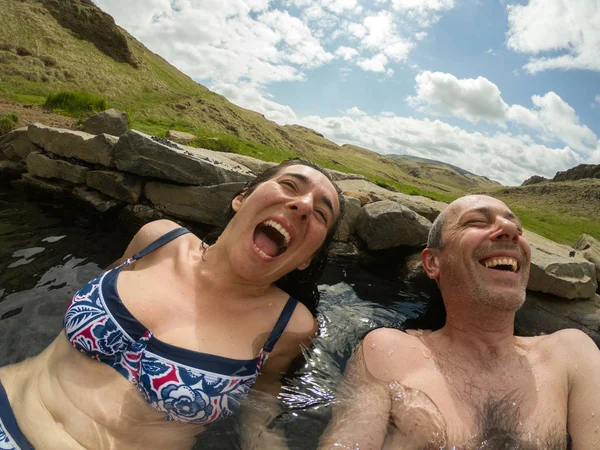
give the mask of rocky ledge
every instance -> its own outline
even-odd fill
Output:
[[[93,126],[85,127],[92,133],[54,128],[39,124],[33,124],[0,137],[0,179],[14,178],[12,183],[54,195],[70,196],[103,213],[117,213],[142,223],[161,217],[168,217],[180,222],[213,226],[221,225],[231,197],[259,172],[273,164],[245,156],[191,147],[162,138],[153,137],[135,130],[125,130],[114,121],[120,115],[112,111],[109,119],[100,117],[93,120]],[[331,257],[338,261],[366,264],[395,264],[402,275],[410,279],[424,279],[418,256],[425,243],[432,222],[446,205],[426,198],[393,192],[369,182],[364,177],[330,171],[346,197],[347,211],[342,224],[335,237]],[[532,273],[528,288],[532,291],[548,294],[572,301],[593,298],[597,290],[600,271],[600,244],[589,236],[584,238],[577,249],[557,244],[526,230],[526,236],[532,247]],[[121,135],[115,137],[106,131]]]

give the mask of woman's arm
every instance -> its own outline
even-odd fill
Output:
[[[280,403],[277,397],[281,390],[281,379],[292,362],[301,355],[302,347],[308,347],[317,330],[317,325],[315,319],[303,305],[299,304],[286,328],[263,367],[251,394],[243,405],[241,413],[241,434],[242,446],[243,450],[256,449],[287,449],[287,443],[285,437],[281,431],[268,428],[269,424],[281,412]]]

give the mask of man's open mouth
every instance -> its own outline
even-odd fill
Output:
[[[487,268],[504,271],[517,272],[519,269],[518,261],[512,257],[493,257],[487,259],[479,260],[480,264]]]
[[[285,252],[289,245],[290,241],[290,236],[283,226],[273,220],[266,220],[257,226],[254,232],[254,246],[256,250],[264,256],[271,258],[279,256]]]

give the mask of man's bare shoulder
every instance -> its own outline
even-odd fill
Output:
[[[420,337],[430,331],[412,330],[407,330],[407,332],[391,328],[382,328],[371,331],[367,334],[363,341],[363,351],[365,362],[371,374],[382,381],[400,380],[405,373],[416,368],[422,361],[422,355],[426,348]]]

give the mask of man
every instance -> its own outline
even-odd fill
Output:
[[[435,221],[429,235],[428,246],[422,253],[422,265],[428,276],[436,281],[441,291],[447,313],[446,326],[434,332],[407,332],[386,328],[371,331],[349,361],[331,421],[321,441],[321,448],[400,449],[559,449],[588,450],[600,448],[600,353],[592,340],[582,332],[571,329],[536,337],[518,337],[513,335],[515,313],[524,302],[530,267],[531,251],[522,234],[520,221],[503,202],[487,196],[466,196],[450,204]]]

